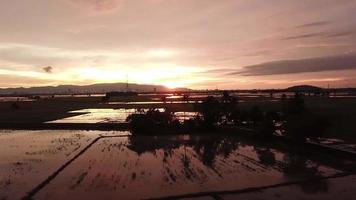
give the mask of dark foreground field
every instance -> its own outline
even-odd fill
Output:
[[[101,97],[67,97],[48,99],[43,99],[36,101],[28,101],[18,102],[18,109],[12,108],[13,102],[0,102],[0,128],[12,129],[26,129],[31,126],[36,129],[42,129],[40,124],[61,119],[86,114],[79,112],[69,112],[84,109],[126,109],[149,108],[168,108],[172,111],[193,111],[195,102],[199,102],[205,98],[200,96],[190,98],[188,103],[179,99],[168,99],[164,102],[161,101],[161,96],[148,96],[126,97],[116,97],[107,102],[103,102]],[[356,141],[356,137],[355,133],[356,127],[356,97],[347,97],[343,96],[337,97],[307,97],[304,98],[306,107],[316,113],[326,118],[330,121],[330,125],[327,130],[326,137],[345,139],[349,141]],[[259,106],[262,110],[269,111],[277,111],[282,109],[281,99],[277,97],[270,97],[266,95],[239,96],[239,108],[247,110],[254,106]],[[83,125],[83,129],[90,129],[96,127],[92,125],[87,128]],[[116,129],[120,129],[125,128],[125,126],[117,126]],[[76,129],[81,129],[80,126],[72,126]],[[42,128],[52,128],[47,125]],[[71,128],[71,126],[66,127],[63,128]]]
[[[310,151],[279,143],[264,143],[229,135],[200,135],[190,136],[186,135],[170,136],[133,136],[128,132],[43,130],[41,131],[1,131],[0,136],[1,153],[0,158],[0,199],[156,199],[235,199],[239,198],[260,199],[259,194],[263,194],[265,199],[276,199],[287,196],[291,199],[333,199],[337,198],[346,199],[351,199],[355,196],[356,180],[354,174],[356,165],[356,161]]]
[[[343,152],[331,153],[324,148],[311,148],[312,144],[306,145],[286,143],[282,140],[274,141],[263,141],[241,136],[237,132],[228,134],[209,132],[202,132],[191,135],[132,135],[124,119],[137,108],[166,108],[174,112],[191,113],[204,97],[192,97],[188,100],[177,99],[164,101],[158,96],[140,96],[135,98],[121,97],[114,98],[109,101],[102,101],[101,97],[71,97],[42,99],[35,101],[11,102],[0,102],[0,173],[0,200],[17,199],[181,199],[261,199],[355,199],[356,193],[355,156],[343,156]],[[326,137],[334,139],[342,139],[352,143],[356,142],[355,132],[356,128],[356,99],[352,97],[304,97],[305,104],[310,110],[328,118],[332,125],[328,127]],[[263,95],[239,96],[239,108],[248,110],[257,105],[264,111],[277,111],[282,109],[281,99]]]

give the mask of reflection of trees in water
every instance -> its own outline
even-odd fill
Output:
[[[321,192],[328,192],[329,188],[328,181],[327,179],[318,179],[311,181],[303,183],[304,184],[299,184],[299,185],[303,192],[310,194],[313,194]]]
[[[128,148],[133,151],[140,155],[147,152],[154,153],[158,150],[163,150],[165,155],[171,155],[171,151],[177,148],[182,145],[182,143],[176,140],[172,140],[168,137],[161,137],[141,136],[133,135],[129,137],[129,143]]]
[[[189,168],[190,168],[191,161],[190,157],[188,157],[186,152],[186,148],[184,145],[184,154],[182,158],[181,159],[182,164],[183,162],[184,169]]]
[[[230,138],[228,139],[221,137],[216,137],[205,139],[200,138],[189,140],[183,140],[183,141],[178,138],[180,136],[164,136],[162,137],[138,136],[133,135],[129,137],[129,143],[128,148],[133,151],[140,155],[146,152],[154,153],[158,150],[164,151],[163,162],[167,162],[167,157],[172,156],[173,151],[179,148],[183,148],[184,152],[182,160],[183,166],[189,166],[190,160],[187,154],[187,148],[192,149],[197,156],[200,161],[206,166],[210,168],[214,168],[214,162],[217,156],[222,156],[226,158],[234,151],[238,148],[238,144],[239,142],[235,139]]]
[[[239,142],[231,138],[227,139],[228,138],[214,138],[212,139],[206,139],[198,140],[194,145],[193,143],[193,148],[197,154],[200,158],[204,165],[210,167],[210,168],[214,168],[214,162],[217,156],[222,156],[226,158],[234,151],[238,148],[238,144]]]
[[[313,163],[304,156],[300,156],[295,153],[286,153],[283,158],[282,165],[282,170],[285,176],[292,178],[304,178],[309,179],[312,181],[305,182],[299,185],[302,191],[310,194],[320,192],[328,192],[328,184],[326,179],[322,179],[322,175],[319,170],[319,164]],[[257,154],[259,160],[261,164],[268,166],[273,166],[279,163],[278,162],[275,157],[275,155],[269,148],[255,147],[254,148]]]
[[[303,192],[308,193],[328,192],[328,184],[326,179],[322,179],[322,175],[319,170],[319,165],[315,163],[311,163],[311,161],[304,157],[302,157],[294,153],[289,153],[291,154],[286,154],[284,157],[284,164],[283,171],[286,176],[292,178],[298,178],[302,177],[303,178],[310,179],[311,181],[306,182],[299,184],[299,185]]]
[[[276,160],[275,155],[270,149],[271,148],[255,148],[255,150],[257,154],[258,158],[260,162],[261,163],[267,166],[272,166],[276,164]]]
[[[200,138],[200,137],[185,139],[181,139],[180,136],[157,136],[153,137],[149,136],[137,136],[133,135],[129,137],[129,143],[128,148],[140,155],[144,153],[151,153],[157,157],[157,151],[163,151],[162,163],[164,167],[166,175],[170,177],[171,180],[175,181],[178,175],[174,173],[172,169],[178,166],[170,166],[173,164],[169,160],[169,158],[178,159],[173,157],[175,152],[179,150],[181,154],[177,161],[181,163],[183,176],[189,180],[203,178],[198,175],[200,169],[195,169],[193,163],[194,158],[198,159],[203,165],[214,171],[217,175],[221,176],[220,172],[215,169],[215,164],[219,157],[226,159],[230,157],[234,151],[238,150],[240,140],[233,137],[225,137],[213,136]],[[257,156],[257,160],[254,161],[266,166],[276,168],[282,171],[286,177],[299,180],[301,179],[312,179],[313,181],[306,183],[300,184],[301,189],[307,193],[323,192],[328,191],[328,185],[326,179],[321,179],[322,175],[320,172],[318,164],[310,161],[305,157],[300,155],[295,152],[289,153],[284,153],[283,160],[277,160],[274,152],[270,148],[254,145],[254,150]],[[207,174],[199,174],[203,175]]]

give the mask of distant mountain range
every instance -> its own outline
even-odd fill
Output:
[[[25,88],[21,87],[17,88],[4,88],[0,89],[0,95],[10,95],[17,94],[15,95],[40,94],[75,94],[98,93],[104,93],[114,91],[126,91],[127,87],[127,83],[105,83],[101,84],[96,84],[80,86],[76,85],[67,85],[51,86],[35,87]],[[130,91],[143,92],[152,92],[154,91],[161,92],[169,91],[172,90],[164,86],[159,85],[137,84],[133,84],[129,83],[128,87]],[[178,88],[174,90],[184,91],[189,90],[186,88]]]
[[[34,87],[26,88],[22,87],[16,88],[0,88],[0,95],[6,96],[17,95],[26,95],[49,94],[88,94],[103,93],[115,91],[126,91],[127,85],[126,83],[101,83],[103,84],[82,85],[84,86],[74,85],[66,85],[52,86]],[[349,92],[356,93],[356,88],[333,88],[327,89],[309,85],[297,85],[299,86],[294,86],[284,89],[270,89],[258,90],[264,92],[312,92],[326,90],[336,92]],[[173,90],[161,85],[139,84],[129,83],[129,91],[142,92],[170,92]],[[256,90],[250,89],[246,89],[244,90],[231,90],[229,91],[250,92],[256,92]],[[177,88],[173,91],[194,91],[187,88]],[[203,91],[207,92],[210,90],[200,90]]]

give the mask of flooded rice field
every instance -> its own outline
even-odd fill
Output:
[[[111,132],[89,131],[58,131],[54,130],[32,131],[8,131],[0,130],[0,199],[19,199],[24,196],[27,192],[40,183],[57,169],[61,165],[75,155],[82,149],[100,135],[123,134],[127,134],[127,132]]]
[[[27,192],[32,191],[41,183],[45,183],[29,197],[34,199],[141,199],[184,196],[188,194],[203,194],[224,191],[242,190],[248,188],[262,187],[324,177],[334,176],[344,172],[348,168],[341,167],[343,160],[337,159],[323,158],[310,154],[306,155],[292,149],[278,148],[272,145],[253,143],[231,136],[198,135],[194,136],[183,135],[177,136],[134,136],[127,132],[83,131],[55,131],[0,131],[0,199],[18,199],[25,196]],[[355,167],[354,163],[346,162],[350,166]]]
[[[52,121],[46,122],[47,123],[121,123],[126,122],[126,118],[131,114],[137,112],[137,109],[105,109],[102,108],[98,109],[85,109],[72,111],[68,112],[72,114],[77,114],[76,116],[68,117]],[[182,121],[193,118],[194,117],[199,113],[195,112],[175,112],[174,115],[178,120]],[[164,109],[165,108],[157,108],[163,113]],[[147,111],[149,109],[140,109],[143,111]]]
[[[125,122],[125,121],[128,116],[136,111],[136,109],[81,109],[83,110],[79,110],[68,112],[70,113],[74,113],[78,114],[78,115],[71,117],[56,120],[48,122],[46,123],[108,123],[121,122]]]
[[[116,102],[116,101],[104,103],[104,104],[113,105],[154,105],[171,104],[187,104],[202,103],[202,101],[191,101],[193,100],[187,101],[179,101],[173,100],[175,101],[166,100],[168,101],[141,101],[133,102],[135,101],[129,102],[122,102],[124,101]]]
[[[308,142],[315,144],[316,144],[329,147],[330,148],[339,149],[343,151],[348,152],[355,154],[356,154],[356,144],[354,143],[348,142],[344,140],[340,139],[330,138],[320,138],[317,140],[309,140]]]
[[[232,194],[220,195],[219,197],[224,200],[248,199],[249,200],[259,200],[263,199],[274,200],[286,199],[291,200],[333,200],[337,199],[348,200],[354,200],[356,196],[356,175],[350,176],[320,180],[314,181],[304,184],[297,184],[259,190],[252,192],[237,194]]]
[[[311,160],[274,149],[267,149],[245,144],[237,140],[221,138],[192,137],[157,137],[131,136],[127,138],[105,138],[100,141],[60,174],[57,178],[39,193],[35,199],[61,199],[71,197],[87,199],[92,198],[116,199],[118,195],[122,199],[137,199],[154,198],[195,193],[237,189],[270,185],[317,176],[329,176],[340,172],[340,171]],[[293,170],[293,174],[288,173]]]

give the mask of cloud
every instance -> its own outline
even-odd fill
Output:
[[[248,57],[263,56],[269,55],[273,54],[273,51],[271,50],[267,50],[263,49],[265,50],[260,50],[252,52],[247,53],[242,56],[244,56]]]
[[[51,1],[25,0],[1,0],[5,6],[0,8],[0,68],[38,72],[39,77],[62,81],[62,77],[76,81],[86,68],[92,68],[110,75],[116,73],[121,76],[113,76],[112,80],[126,80],[120,74],[144,72],[155,69],[159,72],[170,67],[191,68],[194,73],[188,79],[221,79],[233,86],[232,79],[236,77],[226,77],[225,74],[238,71],[241,67],[276,60],[295,59],[338,54],[355,50],[356,35],[348,35],[347,31],[355,30],[355,20],[351,20],[356,8],[356,0],[314,0],[307,3],[303,1],[281,1],[277,4],[241,0],[229,1],[199,0],[194,1],[162,0],[61,0]],[[96,82],[106,82],[106,77],[93,73]],[[45,73],[42,68],[50,65],[54,67],[53,74]],[[147,83],[158,79],[142,75]],[[250,79],[255,82],[254,77],[242,77],[244,81]],[[218,68],[233,68],[225,71]],[[287,40],[282,40],[283,37],[292,37]],[[27,83],[19,78],[17,82]],[[1,43],[24,45],[7,45]],[[209,71],[204,74],[195,72],[200,72]],[[134,80],[141,81],[141,77]],[[327,38],[326,34],[332,34]],[[166,51],[172,50],[178,53]],[[67,78],[68,73],[71,77]]]
[[[53,69],[53,67],[49,66],[42,68],[44,72],[48,73],[52,73]]]
[[[345,37],[354,35],[356,32],[351,30],[347,30],[349,31],[327,32],[325,32],[309,33],[297,35],[285,37],[281,39],[283,40],[289,40],[304,39],[317,37],[322,38],[330,38]]]
[[[289,40],[302,39],[316,37],[323,36],[324,34],[325,33],[320,33],[320,32],[318,33],[311,33],[298,35],[285,37],[284,36],[283,40]]]
[[[296,26],[296,28],[303,28],[316,27],[328,25],[332,23],[331,21],[315,21],[317,22],[308,23]]]
[[[256,76],[270,75],[291,74],[297,73],[318,72],[340,70],[345,70],[356,69],[356,54],[344,54],[340,55],[322,57],[318,57],[295,60],[285,60],[262,63],[262,64],[248,66],[244,67],[242,71],[234,72],[228,74],[231,75]]]
[[[71,0],[69,1],[77,5],[82,6],[87,6],[95,10],[95,11],[99,11],[99,12],[112,10],[117,8],[119,4],[119,0]]]
[[[0,82],[1,88],[12,87],[20,87],[39,86],[48,84],[52,84],[52,81],[39,78],[23,76],[22,75],[4,74],[6,75],[0,74]],[[19,81],[20,79],[21,81],[21,82]]]
[[[356,31],[342,31],[340,32],[331,33],[326,35],[324,36],[328,38],[340,37],[344,37],[354,35],[356,32]]]
[[[234,69],[228,68],[216,68],[218,69],[214,69],[206,70],[199,73],[206,74],[214,74],[225,73],[230,71],[234,71]]]

